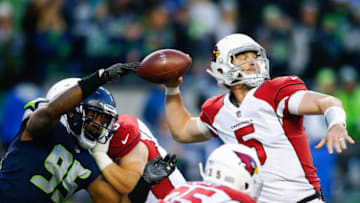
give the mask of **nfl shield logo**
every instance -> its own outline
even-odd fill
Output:
[[[237,117],[241,117],[241,111],[237,111],[236,114]]]

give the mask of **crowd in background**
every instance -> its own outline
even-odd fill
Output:
[[[209,66],[211,51],[216,41],[229,33],[240,32],[249,34],[266,49],[270,62],[271,77],[293,74],[300,76],[306,83],[308,88],[336,96],[341,99],[347,114],[347,130],[356,142],[360,143],[360,86],[358,82],[358,76],[360,69],[360,0],[329,0],[325,1],[307,0],[295,1],[273,0],[139,0],[0,0],[0,142],[4,151],[19,128],[24,104],[36,97],[44,95],[46,84],[52,83],[65,77],[86,75],[93,72],[100,67],[106,67],[115,62],[128,62],[139,61],[153,51],[164,48],[175,48],[190,54],[194,63],[186,75],[187,79],[183,89],[196,97],[197,105],[222,90],[216,87],[216,81],[208,76],[205,70]],[[318,170],[327,202],[344,202],[359,201],[360,181],[360,148],[357,144],[340,155],[328,155],[326,151],[313,150],[314,163]],[[180,154],[179,164],[188,178],[199,179],[198,173],[193,174],[198,160],[204,160],[209,151],[220,144],[216,140],[197,145],[181,145],[172,140],[169,134],[164,116],[164,96],[162,87],[153,85],[148,92],[148,98],[144,105],[142,118],[152,129],[161,144],[170,151]],[[326,125],[322,116],[305,118],[305,125],[310,145],[314,146],[325,133]],[[119,82],[126,86],[138,86],[145,83],[133,74]],[[200,106],[196,105],[195,111],[199,111]]]

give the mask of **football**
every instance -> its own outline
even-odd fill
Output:
[[[189,55],[184,53],[181,51],[174,49],[162,49],[154,52],[145,57],[142,61],[136,72],[136,74],[145,80],[155,83],[162,84],[166,83],[168,81],[174,80],[186,73],[192,63],[192,59]]]

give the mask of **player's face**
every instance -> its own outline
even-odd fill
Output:
[[[85,123],[85,135],[88,139],[93,140],[97,140],[97,139],[101,134],[105,127],[106,128],[110,123],[112,118],[109,116],[105,114],[93,111],[87,111],[86,115],[87,119]]]
[[[246,74],[252,74],[256,73],[256,67],[260,67],[258,66],[259,65],[255,66],[256,61],[252,60],[257,58],[257,56],[255,52],[244,52],[235,56],[235,59],[231,60],[233,65],[237,65],[241,64],[239,67],[243,73],[244,72]],[[257,71],[260,72],[260,70]]]

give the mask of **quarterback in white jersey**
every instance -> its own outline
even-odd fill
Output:
[[[188,143],[205,141],[214,137],[218,137],[225,143],[240,143],[248,146],[255,150],[260,160],[262,168],[263,187],[258,202],[323,202],[320,187],[320,181],[316,175],[303,125],[303,115],[318,114],[324,114],[328,124],[328,132],[316,147],[321,149],[326,143],[329,153],[333,153],[333,146],[338,154],[346,149],[346,142],[353,144],[353,139],[348,135],[345,125],[346,116],[340,100],[332,96],[308,90],[302,80],[295,76],[281,77],[269,80],[269,63],[264,49],[250,37],[244,34],[231,34],[219,41],[213,49],[211,67],[207,72],[218,81],[219,86],[229,89],[229,93],[210,98],[202,106],[200,117],[192,117],[183,105],[179,87],[182,82],[182,77],[166,84],[166,110],[167,120],[174,139],[180,142]]]

